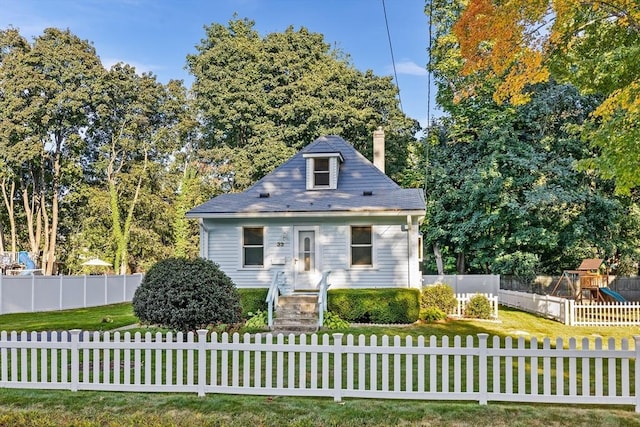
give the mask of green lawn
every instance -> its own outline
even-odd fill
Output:
[[[23,313],[0,315],[0,330],[9,331],[58,331],[74,329],[97,331],[113,330],[117,328],[134,324],[139,321],[134,315],[130,302],[112,305],[78,309],[49,312]]]
[[[83,392],[0,389],[0,426],[47,426],[51,425],[96,426],[140,425],[145,426],[198,426],[202,425],[273,426],[289,425],[293,426],[430,425],[555,426],[578,425],[640,425],[640,416],[634,413],[632,407],[536,405],[490,403],[487,407],[474,403],[405,401],[399,400],[348,399],[336,404],[331,399],[258,396],[210,395],[200,398],[192,394]],[[570,327],[511,309],[501,309],[500,322],[458,321],[405,327],[359,327],[339,332],[370,335],[426,335],[447,336],[487,333],[491,335],[511,336],[579,338],[614,337],[617,341],[640,333],[638,327],[616,327],[606,328]],[[60,330],[71,329],[106,330],[136,323],[129,303],[112,306],[59,312],[0,316],[0,330]],[[106,317],[113,319],[112,323],[102,322]]]

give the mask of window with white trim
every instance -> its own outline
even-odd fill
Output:
[[[351,266],[365,267],[369,267],[373,266],[373,249],[372,226],[351,226]]]
[[[314,158],[313,161],[313,184],[314,188],[326,187],[328,188],[330,184],[330,166],[329,168],[330,158]]]
[[[243,239],[242,243],[243,251],[243,267],[260,267],[264,266],[264,227],[243,227]]]
[[[339,168],[339,164],[343,161],[342,157],[340,153],[304,153],[303,156],[306,160],[306,190],[316,190],[337,189]]]

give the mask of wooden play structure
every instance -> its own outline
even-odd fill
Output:
[[[580,265],[576,270],[565,270],[556,283],[551,294],[554,296],[562,296],[576,300],[578,302],[584,302],[585,299],[592,302],[624,301],[624,298],[608,287],[609,283],[609,276],[606,269],[602,268],[603,264],[603,259],[584,259]],[[569,295],[561,295],[563,290],[561,286],[563,282],[566,282]]]

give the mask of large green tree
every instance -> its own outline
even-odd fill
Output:
[[[0,150],[3,154],[3,191],[15,183],[16,190],[22,199],[29,244],[32,253],[43,253],[41,263],[45,274],[52,274],[56,262],[60,203],[65,194],[74,191],[81,173],[79,166],[84,144],[83,131],[90,125],[92,117],[92,100],[94,83],[103,70],[94,48],[89,42],[80,39],[69,31],[48,28],[30,44],[20,36],[17,30],[11,29],[1,32],[0,101]]]
[[[210,156],[222,176],[233,177],[233,184],[241,190],[272,170],[302,147],[321,135],[338,133],[368,157],[372,154],[372,132],[380,125],[385,129],[387,145],[387,171],[396,179],[406,160],[405,151],[418,129],[417,122],[406,117],[398,108],[397,91],[390,77],[377,77],[371,71],[361,72],[354,68],[344,54],[330,47],[321,34],[312,33],[303,28],[295,30],[291,27],[282,32],[260,36],[254,28],[254,22],[247,20],[233,20],[226,26],[216,24],[206,27],[206,36],[197,47],[197,53],[187,56],[188,68],[195,78],[193,88],[197,108],[202,121],[203,148],[211,148]]]
[[[588,126],[583,127],[583,137],[596,149],[594,158],[582,161],[583,167],[594,168],[607,178],[615,178],[618,192],[627,194],[640,183],[640,81],[640,2],[625,0],[544,0],[540,1],[518,0],[471,0],[464,3],[464,9],[453,28],[464,59],[462,74],[471,75],[478,72],[499,79],[493,97],[499,102],[524,103],[530,99],[532,83],[547,81],[551,78],[561,82],[570,82],[584,93],[601,95],[603,100],[593,112]],[[465,95],[474,94],[474,88],[470,86]]]
[[[180,82],[173,81],[166,85],[160,84],[152,74],[137,74],[134,68],[125,64],[117,64],[104,74],[96,86],[96,115],[93,125],[87,133],[93,160],[90,164],[96,182],[100,190],[106,190],[109,196],[110,230],[114,247],[114,269],[124,275],[129,267],[129,247],[136,220],[149,211],[139,209],[144,199],[151,200],[158,197],[157,206],[169,207],[162,199],[162,195],[171,192],[170,188],[163,188],[166,171],[171,155],[182,147],[178,126],[181,111],[186,102],[185,92]],[[141,224],[143,229],[150,229],[152,222],[147,218],[147,224]]]
[[[502,80],[483,69],[471,74],[462,72],[464,63],[457,37],[452,30],[467,2],[455,0],[431,1],[427,10],[431,15],[435,37],[431,51],[431,68],[438,86],[438,102],[448,114],[430,129],[427,150],[427,218],[425,222],[425,241],[432,245],[439,272],[447,270],[530,274],[532,270],[555,272],[576,265],[581,258],[597,256],[614,257],[632,246],[633,238],[619,231],[634,205],[613,196],[613,184],[577,169],[576,162],[593,157],[594,151],[579,138],[583,127],[599,104],[600,97],[580,95],[575,87],[553,82],[531,86],[529,104],[518,106],[496,102],[494,95]],[[527,265],[530,271],[513,271],[518,266]]]

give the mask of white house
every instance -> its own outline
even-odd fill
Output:
[[[375,166],[339,136],[320,137],[243,193],[220,195],[189,211],[187,217],[200,219],[200,252],[202,257],[216,262],[238,287],[269,287],[276,272],[282,270],[288,284],[293,284],[294,290],[307,291],[316,290],[323,272],[331,270],[330,281],[333,287],[369,288],[380,287],[421,287],[419,263],[421,252],[420,223],[425,214],[425,204],[422,189],[402,189],[384,173],[384,133],[379,130],[374,135]]]

